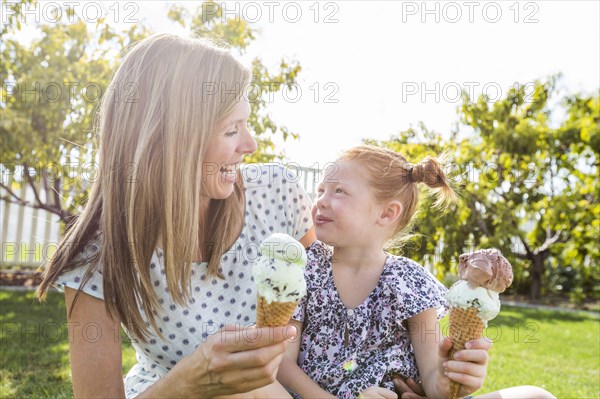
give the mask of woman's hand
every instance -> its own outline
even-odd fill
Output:
[[[271,384],[276,381],[276,376],[287,342],[295,337],[297,332],[295,328],[290,326],[267,328],[243,327],[228,325],[211,336],[190,355],[185,358],[169,373],[178,376],[181,388],[185,390],[186,396],[211,397],[247,392]]]
[[[481,338],[473,341],[467,342],[464,350],[459,351],[454,354],[454,360],[449,360],[449,352],[452,346],[451,338],[447,337],[442,340],[439,346],[440,363],[443,375],[452,380],[461,384],[461,387],[458,396],[463,397],[476,391],[482,387],[486,378],[488,361],[489,357],[487,352],[492,346],[492,342],[485,338]],[[442,378],[442,380],[437,383],[447,384],[449,390],[449,380]]]
[[[366,389],[359,394],[358,399],[397,399],[398,395],[394,392],[384,388],[375,386],[373,386]]]

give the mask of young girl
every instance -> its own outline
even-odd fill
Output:
[[[325,174],[324,180],[318,187],[318,196],[312,210],[318,240],[310,246],[306,273],[308,293],[298,306],[291,323],[302,333],[302,338],[289,346],[277,376],[285,387],[303,398],[316,397],[352,398],[357,397],[397,398],[392,380],[397,373],[408,380],[420,381],[428,398],[448,397],[450,378],[463,384],[459,395],[466,395],[480,388],[485,378],[488,354],[483,350],[466,350],[457,354],[458,361],[447,361],[449,342],[442,338],[437,320],[446,313],[445,287],[420,265],[409,259],[384,252],[384,244],[407,230],[417,209],[419,188],[417,183],[423,182],[437,193],[437,205],[441,210],[457,199],[438,163],[433,157],[415,165],[391,150],[368,146],[361,146],[347,150]],[[550,397],[536,390],[532,397]]]

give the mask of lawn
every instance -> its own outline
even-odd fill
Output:
[[[527,384],[542,386],[560,398],[600,398],[600,320],[582,313],[571,313],[504,307],[501,314],[487,329],[487,336],[496,343],[490,354],[490,363],[487,381],[480,394],[509,386]],[[46,304],[42,305],[36,302],[31,292],[0,291],[0,398],[60,398],[72,396],[69,370],[68,339],[64,302],[61,294],[50,293]],[[124,344],[124,373],[135,363],[134,351],[129,345]]]
[[[33,292],[0,291],[0,398],[72,398],[72,390],[70,377],[68,329],[66,323],[66,313],[63,295],[55,292],[49,293],[46,304],[41,304],[35,300]],[[129,344],[124,344],[123,366],[124,374],[135,362],[135,352]]]

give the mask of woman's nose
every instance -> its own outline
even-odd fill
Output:
[[[246,127],[244,134],[244,139],[242,143],[240,145],[239,151],[243,154],[251,154],[257,151],[258,146],[257,142],[247,128]]]

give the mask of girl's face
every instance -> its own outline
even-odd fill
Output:
[[[224,199],[232,195],[239,167],[244,155],[254,153],[258,146],[248,129],[247,124],[250,113],[250,106],[247,100],[242,98],[235,107],[231,114],[217,124],[216,132],[210,135],[203,164],[202,195],[211,199]]]
[[[341,247],[355,245],[365,242],[365,238],[371,238],[382,210],[373,197],[366,170],[357,161],[344,160],[336,162],[325,170],[323,181],[318,185],[316,201],[312,209],[312,214],[318,239],[330,245]]]

